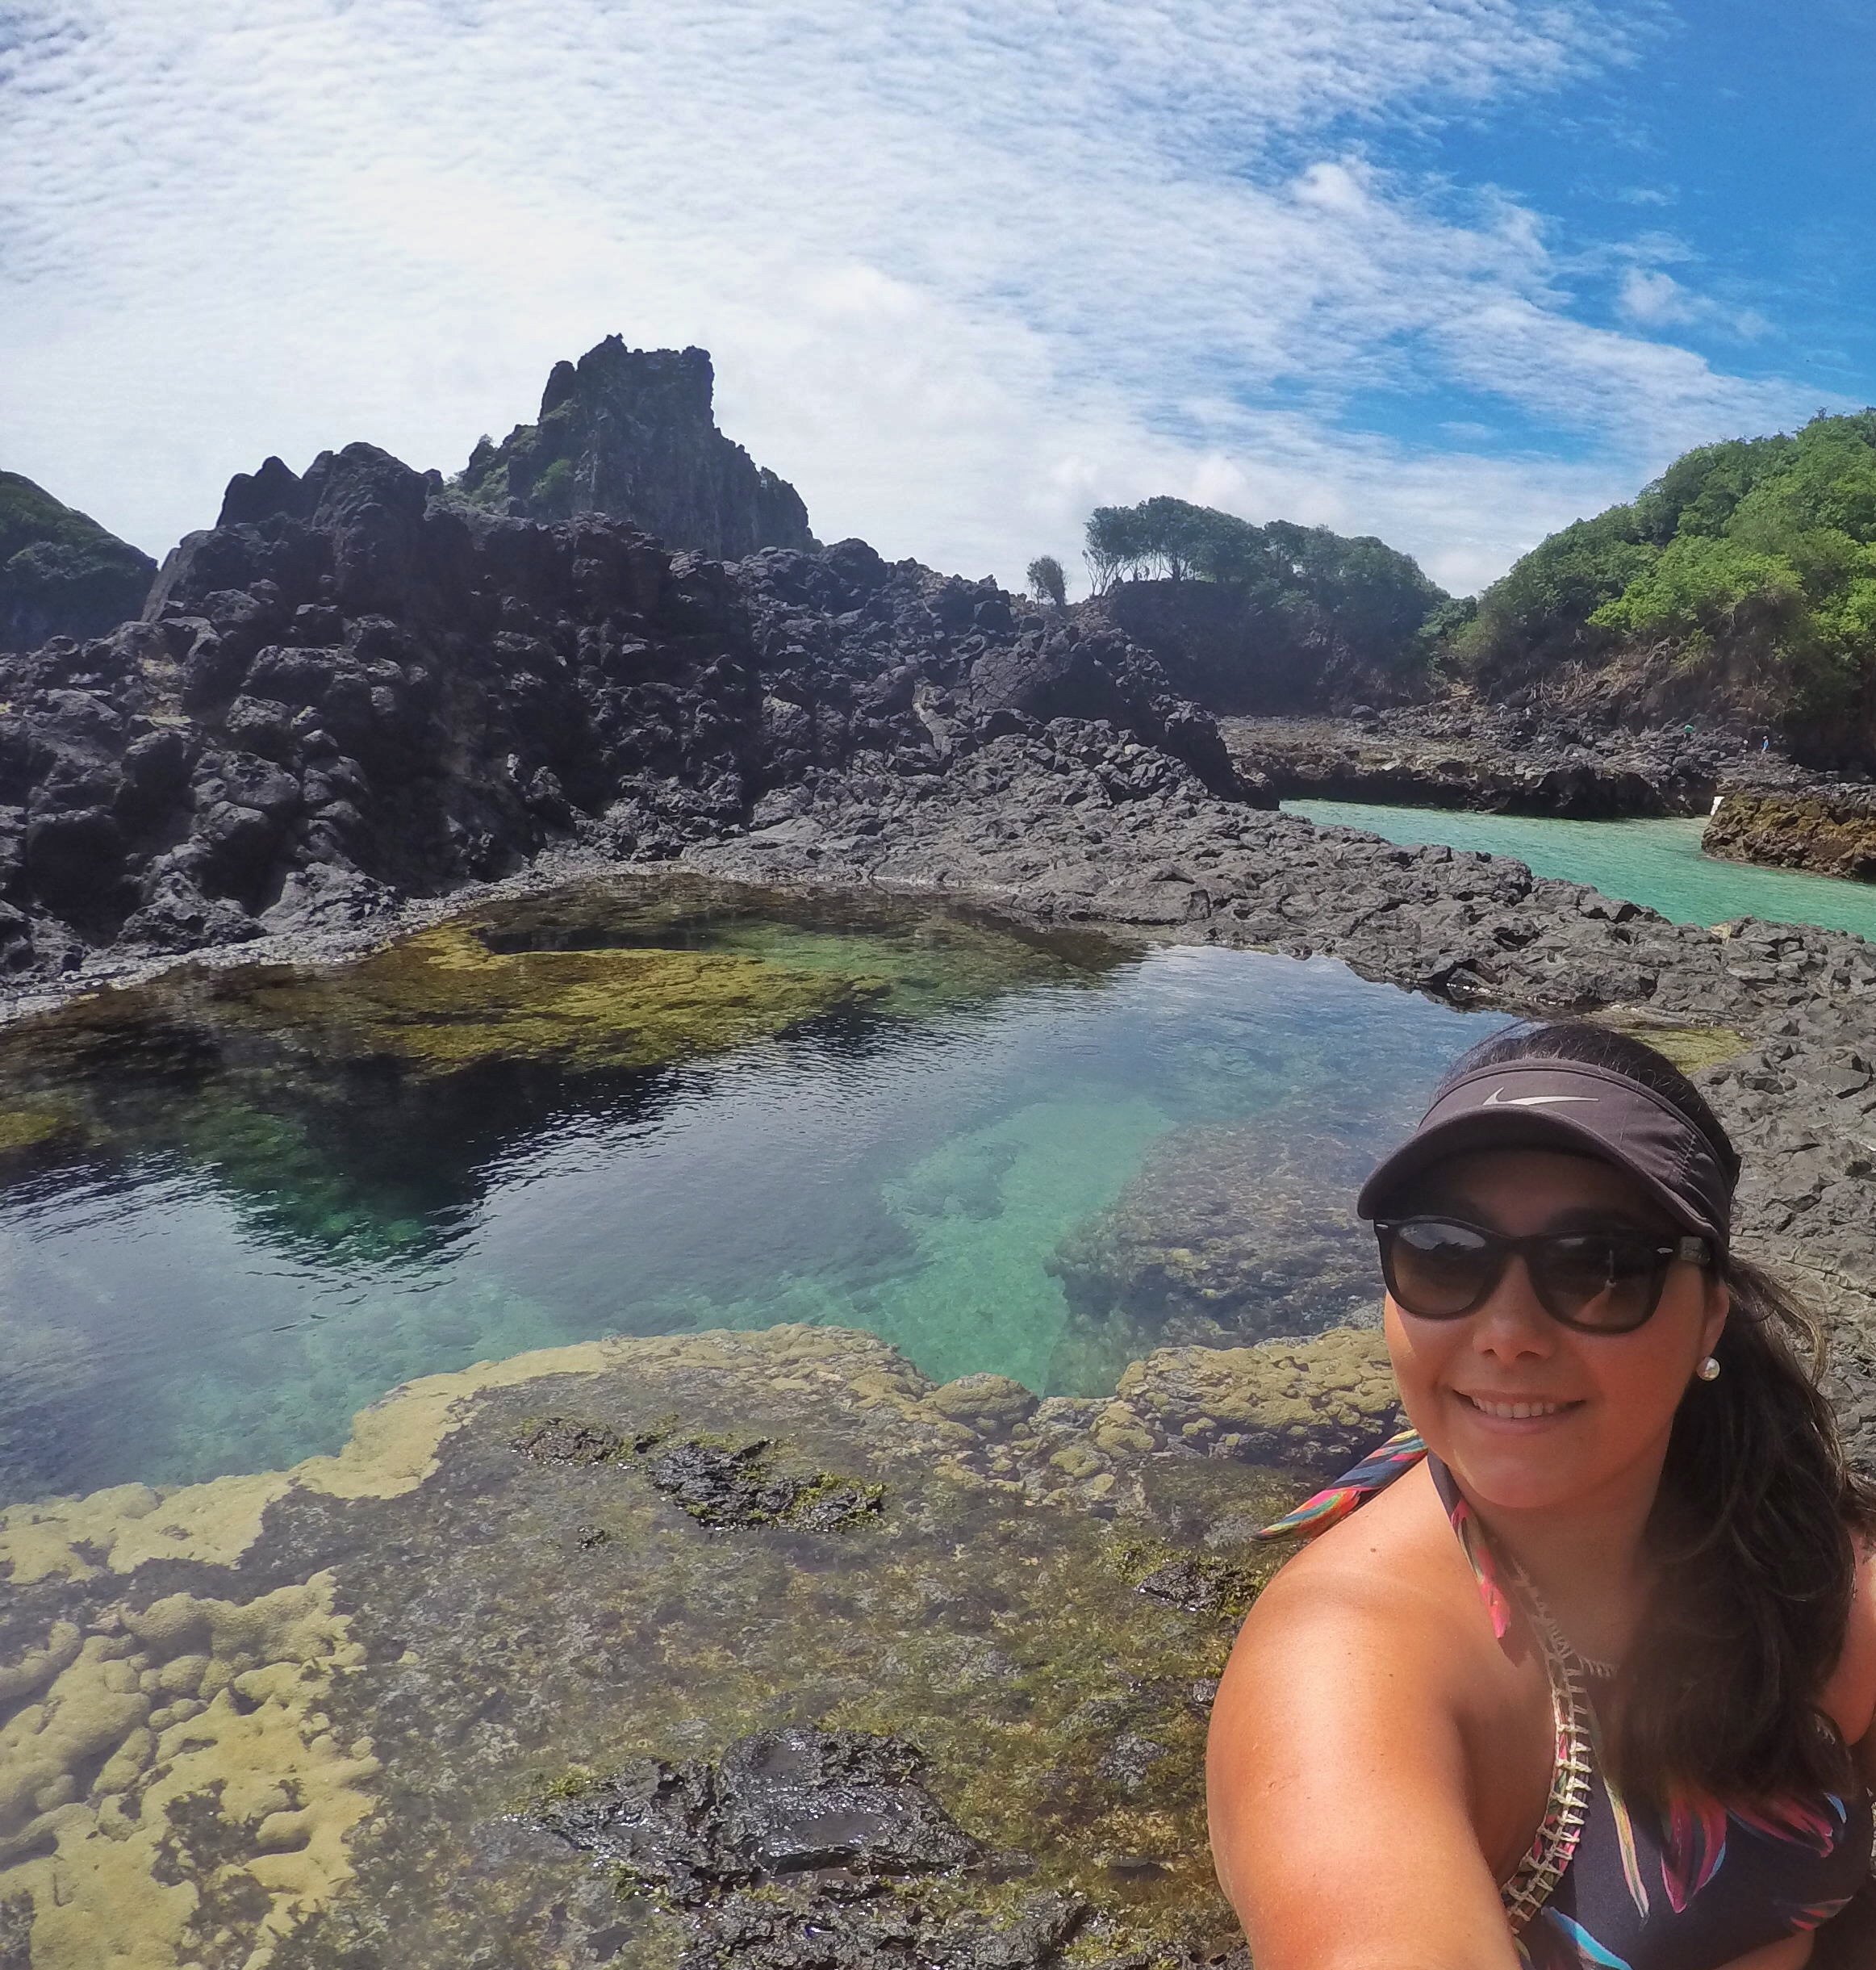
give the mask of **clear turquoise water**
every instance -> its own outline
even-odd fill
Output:
[[[1496,1022],[1360,980],[1337,964],[1202,948],[1089,964],[982,932],[969,953],[967,988],[808,1023],[778,1038],[678,1067],[583,1079],[540,1069],[438,1094],[391,1082],[328,1085],[194,1034],[188,1063],[118,1069],[96,1089],[90,1146],[0,1188],[0,1496],[278,1467],[342,1441],[353,1411],[406,1378],[587,1336],[806,1320],[856,1325],[887,1337],[935,1378],[992,1369],[1043,1391],[1100,1393],[1130,1357],[1156,1343],[1164,1311],[1081,1282],[1073,1304],[1053,1263],[1061,1246],[1114,1207],[1166,1144],[1309,1140],[1289,1177],[1343,1212],[1358,1175],[1418,1108],[1444,1063]],[[759,941],[772,960],[906,969],[913,931],[739,921],[710,931],[728,949]]]
[[[1850,931],[1876,941],[1876,885],[1737,864],[1707,857],[1699,851],[1705,818],[1673,818],[1597,822],[1514,816],[1307,799],[1283,803],[1285,809],[1321,824],[1361,828],[1402,844],[1434,843],[1515,857],[1540,875],[1587,884],[1607,894],[1646,906],[1674,921],[1710,924],[1752,915],[1768,921],[1812,924]]]

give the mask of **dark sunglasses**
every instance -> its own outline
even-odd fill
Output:
[[[1678,1260],[1703,1265],[1712,1262],[1708,1241],[1691,1235],[1669,1240],[1625,1227],[1511,1238],[1455,1218],[1424,1216],[1377,1222],[1381,1267],[1389,1292],[1402,1310],[1420,1319],[1453,1320],[1476,1311],[1498,1286],[1514,1254],[1523,1259],[1537,1299],[1552,1320],[1578,1331],[1609,1334],[1632,1332],[1648,1320],[1658,1307],[1669,1268]]]

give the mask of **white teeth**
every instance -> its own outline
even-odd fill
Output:
[[[1492,1402],[1473,1395],[1465,1398],[1482,1412],[1495,1418],[1507,1420],[1522,1420],[1556,1414],[1565,1405],[1557,1403]]]

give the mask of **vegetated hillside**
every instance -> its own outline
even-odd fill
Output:
[[[1097,584],[1097,606],[1159,658],[1176,687],[1214,711],[1243,713],[1313,710],[1363,701],[1396,703],[1426,690],[1430,658],[1456,605],[1409,557],[1373,536],[1352,537],[1280,521],[1259,525],[1230,514],[1161,496],[1130,508],[1097,508],[1087,523],[1087,561]]]
[[[578,361],[558,362],[548,379],[537,424],[516,427],[499,446],[484,437],[454,488],[476,504],[514,517],[553,522],[591,511],[628,521],[671,546],[733,560],[774,546],[809,552],[816,547],[804,504],[792,485],[756,463],[715,425],[712,358],[704,349],[634,350],[615,334],[596,345]]]
[[[1718,717],[1743,727],[1782,730],[1799,752],[1820,761],[1869,756],[1876,734],[1876,410],[1815,419],[1795,433],[1723,441],[1687,452],[1632,500],[1550,535],[1481,596],[1476,617],[1451,639],[1452,660],[1488,695],[1597,699],[1632,720]]]
[[[156,571],[155,561],[21,475],[0,471],[0,650],[28,650],[56,634],[94,637],[139,613]]]

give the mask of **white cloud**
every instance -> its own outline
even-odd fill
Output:
[[[1673,276],[1657,270],[1632,266],[1625,274],[1618,298],[1618,308],[1627,319],[1647,327],[1663,327],[1692,322],[1701,312],[1700,303]]]
[[[1689,441],[1791,415],[1792,393],[1720,375],[1687,349],[1574,320],[1535,213],[1496,195],[1435,205],[1368,161],[1361,146],[1387,127],[1559,82],[1624,55],[1619,23],[1589,5],[1455,0],[1191,0],[1176,10],[1112,0],[249,0],[237,16],[210,0],[74,0],[0,20],[0,458],[154,550],[210,517],[229,473],[366,436],[420,464],[458,466],[476,434],[532,416],[548,366],[616,329],[640,345],[703,342],[716,354],[722,426],[800,487],[823,537],[860,531],[887,552],[1012,579],[1044,547],[1072,564],[1088,505],[1162,491],[1381,534],[1418,553],[1448,585],[1473,586],[1549,526],[1620,495]],[[1402,389],[1495,395],[1510,428],[1546,425],[1589,464],[1383,443],[1344,420],[1354,392]]]

